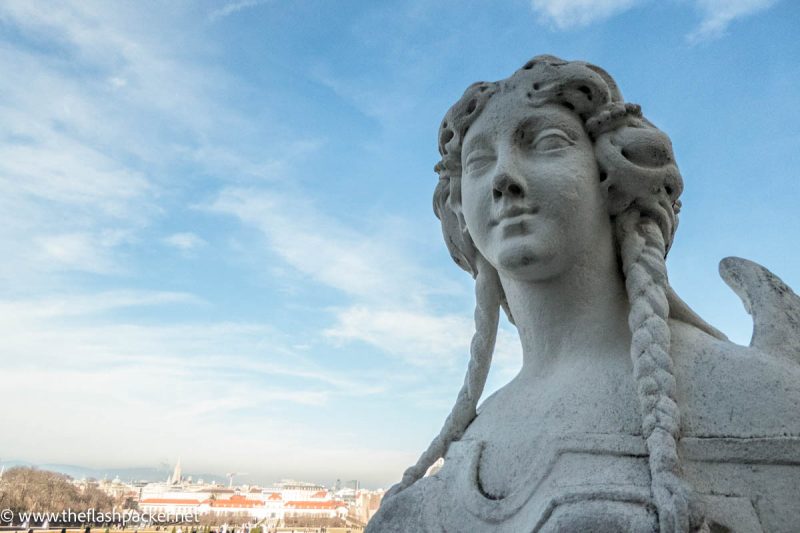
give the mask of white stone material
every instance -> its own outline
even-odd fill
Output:
[[[719,265],[723,278],[743,300],[755,323],[751,347],[738,346],[696,315],[670,288],[664,261],[675,234],[683,184],[668,137],[643,117],[639,106],[625,103],[612,77],[594,65],[539,55],[505,81],[473,84],[446,115],[439,132],[440,161],[434,203],[451,257],[476,279],[475,333],[465,382],[438,437],[386,495],[367,532],[562,532],[800,531],[800,299],[771,272],[745,259],[727,258]],[[477,407],[491,362],[501,308],[517,327],[524,352],[521,373]],[[423,478],[427,469],[442,456],[445,464],[435,473]]]

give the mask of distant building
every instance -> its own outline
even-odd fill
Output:
[[[327,489],[323,486],[318,484],[303,482],[292,480],[283,480],[276,484],[276,487],[286,501],[302,501],[327,497]]]
[[[154,513],[212,515],[223,516],[228,515],[245,516],[256,521],[264,520],[272,524],[289,517],[344,518],[350,513],[347,502],[335,498],[323,485],[289,480],[284,480],[273,487],[267,488],[254,487],[228,488],[210,485],[151,483],[142,488],[139,508],[144,512]]]
[[[198,514],[205,514],[224,515],[228,514],[237,515],[245,515],[254,519],[260,519],[267,518],[267,508],[266,503],[262,498],[254,499],[248,498],[244,495],[239,494],[235,494],[227,499],[209,499],[204,501],[198,508]]]
[[[289,501],[284,503],[284,517],[302,517],[325,518],[345,518],[349,515],[347,506],[344,502],[332,500],[321,500],[319,501]]]
[[[371,519],[379,507],[384,494],[383,490],[372,491],[361,489],[357,490],[349,487],[336,491],[335,498],[346,503],[348,507],[348,517],[365,524]]]
[[[186,515],[189,514],[199,514],[199,510],[202,502],[195,498],[187,498],[147,498],[139,501],[139,510],[145,513],[152,514]]]
[[[119,502],[123,502],[127,499],[137,500],[139,495],[139,488],[132,484],[125,483],[120,480],[117,476],[111,481],[104,480],[97,482],[96,487]]]

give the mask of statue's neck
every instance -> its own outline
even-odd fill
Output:
[[[558,276],[544,281],[522,281],[501,275],[501,280],[511,311],[520,334],[523,351],[523,374],[540,375],[547,373],[556,365],[585,358],[595,361],[599,358],[616,357],[628,357],[630,338],[627,322],[629,306],[622,275],[612,246],[600,246],[577,259],[569,269]]]

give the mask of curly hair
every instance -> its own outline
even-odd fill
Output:
[[[592,141],[599,170],[600,186],[614,226],[617,250],[630,306],[628,321],[632,337],[630,351],[642,419],[642,433],[648,447],[652,494],[662,532],[682,532],[697,528],[703,520],[692,504],[690,487],[682,478],[677,446],[680,435],[680,410],[675,399],[675,383],[670,352],[669,317],[683,320],[720,339],[725,337],[693,313],[668,285],[665,260],[677,226],[683,182],[675,162],[669,138],[643,117],[639,105],[625,103],[615,82],[605,70],[586,62],[562,60],[552,56],[536,56],[507,79],[496,82],[479,82],[471,85],[446,114],[439,130],[440,162],[434,167],[440,178],[433,195],[434,212],[440,220],[446,244],[454,261],[476,279],[475,333],[472,341],[467,374],[454,406],[440,432],[415,465],[407,469],[401,481],[386,494],[387,499],[420,479],[432,463],[445,455],[451,443],[460,438],[477,415],[477,405],[487,378],[497,333],[500,306],[514,322],[496,271],[478,252],[468,232],[461,210],[461,146],[471,125],[495,95],[514,91],[524,93],[531,105],[559,104],[578,115]]]

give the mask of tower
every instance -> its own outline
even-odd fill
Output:
[[[176,485],[180,483],[182,479],[182,474],[180,457],[178,460],[174,468],[173,473],[170,479],[170,484]]]

